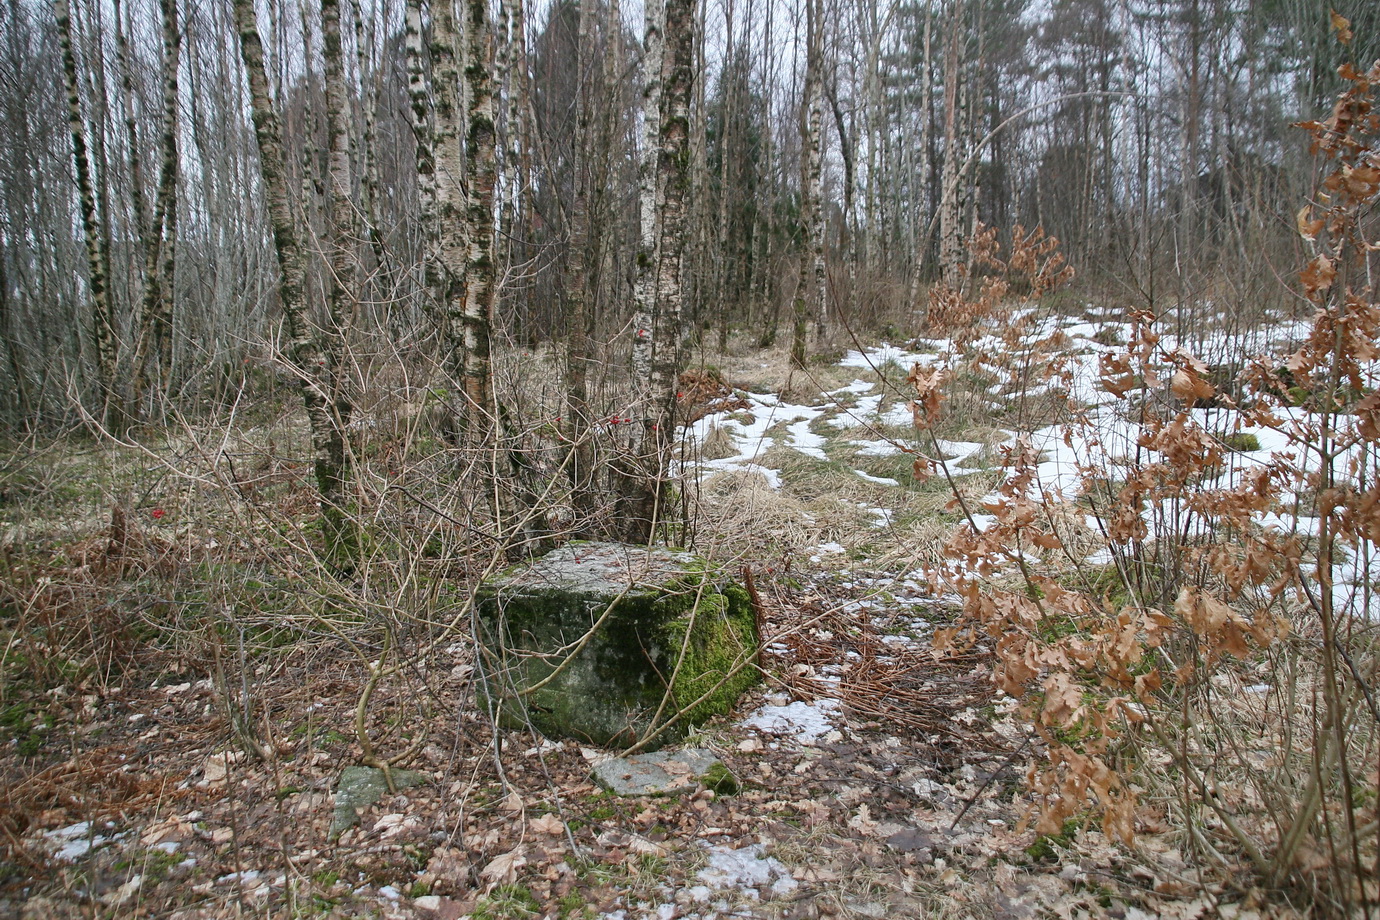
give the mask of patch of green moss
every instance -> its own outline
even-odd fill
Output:
[[[665,875],[667,867],[667,860],[663,857],[648,853],[637,855],[633,868],[638,872],[655,877],[660,877]]]
[[[409,843],[404,845],[402,852],[410,868],[415,872],[420,873],[425,869],[431,858],[432,850],[430,846]]]
[[[1261,442],[1256,434],[1245,432],[1229,434],[1221,438],[1224,445],[1230,450],[1238,452],[1251,452],[1261,450]]]
[[[1073,617],[1058,615],[1052,615],[1041,618],[1037,624],[1037,634],[1043,642],[1050,643],[1075,634],[1079,631],[1078,623]]]
[[[728,796],[733,795],[740,791],[740,784],[737,778],[722,762],[716,761],[710,767],[702,779],[706,787],[720,796]]]
[[[728,585],[719,593],[705,593],[697,609],[687,610],[682,617],[668,621],[664,626],[664,638],[674,650],[685,649],[672,691],[673,698],[688,727],[729,712],[736,700],[757,681],[757,671],[747,662],[755,653],[757,642],[755,622],[750,599],[745,590],[735,585]],[[690,630],[690,640],[685,642],[686,630]]]
[[[1120,571],[1116,565],[1110,564],[1085,567],[1059,579],[1061,583],[1066,587],[1083,593],[1102,601],[1107,608],[1115,610],[1125,605],[1128,601],[1130,596]]]
[[[573,891],[560,898],[557,902],[558,916],[564,920],[583,920],[588,917],[594,916],[592,909],[587,906],[582,895]]]
[[[0,710],[0,730],[15,741],[17,754],[27,757],[35,756],[40,750],[43,739],[42,721],[37,714],[28,704],[20,702]]]
[[[1039,835],[1033,843],[1026,848],[1026,854],[1036,861],[1049,861],[1058,859],[1060,849],[1067,849],[1071,844],[1081,826],[1081,821],[1077,818],[1070,818],[1064,822],[1059,833],[1055,835]]]
[[[180,864],[185,859],[184,855],[155,848],[151,848],[139,852],[128,859],[117,862],[114,867],[116,871],[125,872],[132,869],[137,873],[143,875],[146,884],[154,884],[166,878],[172,868]]]

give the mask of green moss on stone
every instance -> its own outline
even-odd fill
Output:
[[[749,596],[737,585],[727,585],[719,592],[705,592],[697,610],[687,609],[681,617],[666,623],[664,629],[666,639],[676,654],[683,645],[686,653],[672,689],[676,708],[686,713],[683,719],[689,726],[699,724],[715,716],[727,714],[735,702],[757,680],[757,672],[750,662],[757,644],[755,621]],[[685,643],[685,634],[693,625],[690,641]]]
[[[702,778],[705,786],[720,796],[727,796],[734,795],[740,791],[740,784],[737,778],[722,762],[716,761],[709,769]]]
[[[484,640],[506,665],[506,675],[495,675],[504,722],[515,727],[529,721],[544,733],[610,746],[630,745],[651,728],[654,717],[660,725],[685,710],[657,739],[659,744],[679,739],[694,725],[729,711],[739,695],[757,679],[755,668],[745,663],[756,649],[755,620],[748,595],[738,586],[717,586],[712,569],[691,555],[657,550],[660,570],[645,578],[617,584],[617,563],[643,551],[611,544],[573,544],[532,565],[515,567],[482,587],[477,599]],[[586,572],[567,577],[569,560],[614,560],[614,577],[602,581]],[[584,637],[603,617],[603,624],[587,642]]]

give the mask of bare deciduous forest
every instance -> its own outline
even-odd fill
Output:
[[[741,0],[378,0],[7,0],[0,12],[0,916],[25,917],[719,918],[1380,917],[1380,350],[1380,6],[1356,0]],[[670,624],[653,640],[627,617],[648,586],[633,576],[547,648],[514,607],[518,580],[553,559],[653,558],[685,567],[649,604]],[[648,674],[613,738],[551,729],[550,689],[585,668],[607,637]],[[633,771],[658,756],[671,795],[625,794],[606,774]],[[684,749],[714,760],[693,770],[674,758]]]

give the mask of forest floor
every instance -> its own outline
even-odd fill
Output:
[[[463,647],[416,664],[420,683],[381,687],[373,709],[404,735],[428,728],[409,764],[431,782],[384,798],[336,841],[328,838],[335,780],[360,754],[352,729],[363,668],[346,643],[307,630],[247,654],[244,637],[183,621],[179,637],[148,625],[167,600],[166,571],[207,564],[217,540],[176,530],[177,507],[167,473],[147,474],[137,487],[107,478],[121,463],[161,470],[147,455],[31,451],[4,484],[3,705],[0,710],[0,915],[30,918],[286,916],[436,918],[987,917],[1244,917],[1289,915],[1289,907],[1242,876],[1187,864],[1179,830],[1143,817],[1135,848],[1111,844],[1092,820],[1042,838],[1026,827],[1030,805],[1022,781],[1034,747],[1014,701],[995,693],[985,654],[939,655],[928,644],[932,630],[956,615],[924,594],[920,572],[958,521],[947,483],[913,482],[906,372],[937,344],[849,349],[791,375],[780,352],[722,355],[698,373],[726,381],[733,394],[693,424],[700,454],[687,458],[701,551],[727,563],[753,565],[764,610],[764,683],[730,717],[704,726],[693,743],[715,750],[743,783],[737,794],[617,799],[591,782],[592,749],[493,729],[478,710]],[[940,444],[960,483],[979,497],[999,482],[1003,383],[977,387]],[[1059,332],[1095,367],[1098,344],[1125,333],[1075,316]],[[310,483],[299,471],[275,495],[276,508],[305,520],[312,505]],[[249,713],[262,758],[231,728],[237,713]],[[83,480],[96,478],[99,497],[82,510]],[[130,510],[109,514],[112,495],[123,495]],[[204,603],[234,604],[233,591]]]

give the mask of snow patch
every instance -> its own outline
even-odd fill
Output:
[[[857,451],[858,456],[888,456],[903,452],[902,447],[890,441],[882,440],[864,443]]]
[[[828,459],[823,449],[827,442],[826,438],[811,431],[809,428],[814,416],[790,424],[787,430],[791,437],[789,446],[808,456],[823,460]]]
[[[879,508],[867,508],[867,512],[872,515],[874,519],[873,526],[878,528],[891,526],[895,513],[893,509]]]
[[[697,877],[706,889],[720,889],[735,888],[754,899],[762,896],[781,897],[793,892],[798,886],[787,867],[775,858],[768,856],[762,844],[752,844],[742,848],[711,847],[709,851],[709,865],[698,872]]]
[[[43,836],[55,860],[72,862],[86,855],[94,849],[112,841],[116,837],[93,834],[91,822],[85,821],[58,829],[45,832]]]
[[[744,727],[755,728],[764,733],[793,736],[799,743],[812,744],[835,730],[831,717],[840,711],[840,703],[836,700],[825,698],[811,703],[797,701],[786,705],[766,704],[742,723]]]
[[[841,362],[839,366],[865,369],[876,371],[884,365],[893,362],[904,368],[908,369],[916,364],[926,366],[937,363],[943,356],[938,352],[910,352],[887,343],[882,344],[865,352],[855,351],[848,352]],[[942,340],[946,345],[948,340]]]
[[[866,381],[861,379],[856,379],[848,385],[838,389],[829,392],[825,395],[837,396],[847,394],[859,394],[867,393],[875,388],[875,383]]]

